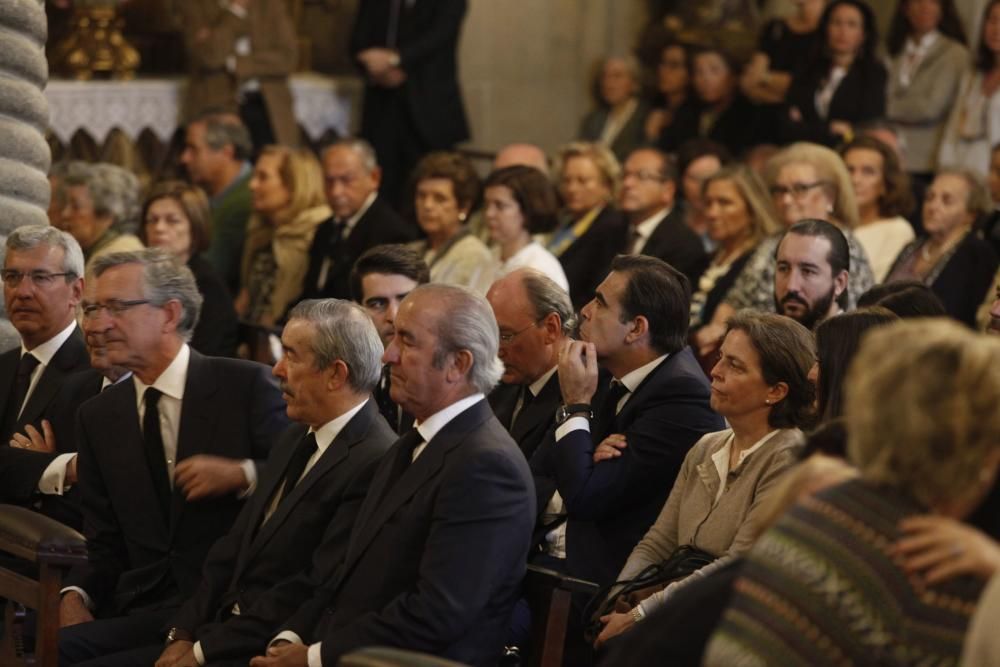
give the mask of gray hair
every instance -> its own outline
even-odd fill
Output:
[[[121,232],[133,232],[137,228],[141,210],[140,199],[140,184],[137,176],[128,170],[113,164],[103,163],[90,164],[82,162],[73,162],[67,167],[64,178],[65,187],[76,186],[86,187],[93,203],[95,214],[101,216],[108,215],[112,220],[111,228]]]
[[[993,208],[992,199],[982,177],[975,172],[967,168],[950,166],[941,167],[934,175],[936,179],[942,176],[952,176],[962,179],[967,185],[968,193],[966,200],[966,211],[980,216],[990,212]]]
[[[198,289],[192,272],[186,265],[179,262],[173,255],[162,249],[156,248],[148,248],[140,251],[110,253],[96,258],[93,262],[92,272],[95,277],[99,277],[106,271],[114,267],[129,264],[140,264],[143,268],[144,287],[143,296],[154,306],[161,307],[171,300],[180,302],[182,313],[177,328],[178,335],[186,342],[190,341],[193,331],[198,321],[203,298]]]
[[[370,143],[364,139],[360,138],[344,138],[336,141],[327,146],[323,152],[324,158],[326,153],[335,148],[340,147],[348,148],[354,151],[361,159],[363,167],[369,174],[378,168],[376,152]]]
[[[544,274],[535,270],[527,269],[523,272],[522,284],[528,297],[529,302],[534,310],[534,319],[539,322],[545,318],[551,313],[558,315],[561,321],[562,334],[570,336],[577,327],[577,319],[568,293],[550,278]]]
[[[228,146],[232,145],[234,159],[242,162],[251,158],[253,147],[250,132],[234,113],[213,113],[197,117],[192,123],[203,123],[205,127],[204,142],[212,151],[219,151]]]
[[[315,326],[316,331],[310,346],[314,356],[314,367],[319,370],[327,368],[339,359],[348,367],[350,387],[361,393],[370,393],[380,378],[383,347],[377,330],[365,310],[350,301],[330,298],[319,300],[305,300],[296,305],[289,313],[288,320],[301,319]]]
[[[421,285],[410,292],[410,296],[426,294],[428,298],[443,304],[444,312],[435,324],[438,342],[433,361],[436,368],[443,366],[448,355],[464,350],[469,351],[473,358],[473,364],[468,376],[468,382],[479,392],[488,393],[499,381],[504,371],[504,365],[497,356],[499,344],[499,330],[491,307],[483,296],[464,287],[437,283]]]
[[[72,274],[73,278],[83,277],[85,264],[83,253],[79,244],[72,235],[48,225],[26,225],[14,229],[7,238],[5,245],[7,251],[14,250],[31,250],[43,245],[62,248],[64,254],[61,271]]]

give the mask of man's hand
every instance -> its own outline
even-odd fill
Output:
[[[62,596],[60,603],[60,627],[66,627],[82,623],[93,621],[94,617],[86,606],[82,597],[77,591],[70,591]]]
[[[357,58],[365,68],[371,78],[376,79],[386,74],[389,70],[399,67],[399,56],[398,52],[392,49],[382,48],[367,48],[357,54]]]
[[[301,644],[283,643],[272,645],[267,651],[267,655],[253,658],[250,662],[250,667],[308,667],[308,647]]]
[[[561,349],[559,359],[558,372],[559,382],[564,404],[590,404],[597,389],[598,375],[598,365],[596,357],[596,349],[593,343],[578,341],[571,341]]]
[[[41,424],[42,428],[42,433],[31,424],[26,425],[24,434],[16,433],[13,435],[9,444],[13,447],[48,453],[52,453],[56,451],[56,443],[54,433],[48,420],[43,419]]]
[[[615,458],[620,457],[623,449],[627,447],[627,442],[624,434],[610,434],[596,448],[593,455],[593,461],[596,463]]]
[[[244,490],[249,486],[240,460],[208,455],[194,455],[178,463],[175,470],[174,482],[182,491],[188,501],[224,495]]]
[[[193,642],[184,640],[176,640],[169,644],[155,663],[155,667],[185,667],[188,665],[197,665],[193,650]]]

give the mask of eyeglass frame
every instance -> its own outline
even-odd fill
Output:
[[[536,320],[536,321],[515,332],[504,334],[503,333],[499,334],[499,344],[509,344],[518,336],[533,327],[537,327],[543,320]]]
[[[33,286],[42,289],[47,288],[52,285],[55,278],[70,276],[74,279],[78,278],[77,274],[71,271],[61,272],[34,271],[26,272],[19,271],[15,269],[3,269],[0,273],[0,278],[5,286],[12,289],[16,289],[21,283],[25,277],[29,277]]]
[[[107,302],[85,303],[81,305],[81,312],[83,317],[88,320],[92,320],[97,318],[101,310],[106,310],[109,316],[113,318],[121,317],[124,313],[133,308],[138,306],[152,303],[151,299],[142,299],[126,300],[112,299]]]

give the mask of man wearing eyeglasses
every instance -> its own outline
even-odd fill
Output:
[[[15,229],[6,240],[6,254],[2,275],[5,304],[10,320],[21,336],[21,346],[0,356],[0,401],[3,423],[0,432],[0,501],[28,505],[50,500],[37,497],[38,492],[57,495],[63,491],[68,468],[72,479],[71,453],[61,455],[28,451],[12,438],[21,433],[43,433],[48,423],[56,421],[55,411],[63,409],[75,412],[76,405],[59,407],[55,399],[66,378],[89,368],[88,354],[75,318],[83,287],[84,260],[81,248],[72,236],[47,225],[31,225]]]
[[[676,205],[676,167],[669,156],[654,148],[641,148],[632,152],[623,163],[620,207],[629,221],[629,237],[624,248],[627,254],[642,254],[659,258],[685,274],[694,285],[709,261],[699,237],[685,224],[683,207]]]
[[[557,370],[559,354],[577,324],[568,293],[548,277],[532,269],[519,269],[494,282],[485,296],[493,310],[500,332],[498,356],[505,365],[501,383],[488,397],[497,417],[529,459],[551,426],[561,399]]]
[[[187,346],[202,303],[191,271],[162,250],[151,249],[101,256],[93,265],[94,300],[82,303],[87,333],[106,349],[108,362],[132,370],[132,379],[118,383],[80,407],[77,422],[79,480],[89,563],[70,572],[61,602],[60,664],[138,664],[142,661],[112,662],[100,656],[162,641],[162,628],[178,605],[193,594],[211,544],[231,527],[245,499],[255,488],[259,464],[288,422],[280,392],[266,366],[246,361],[202,356]]]

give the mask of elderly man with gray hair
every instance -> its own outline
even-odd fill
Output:
[[[106,347],[109,362],[132,370],[132,380],[116,384],[81,406],[78,414],[79,482],[89,554],[88,564],[70,572],[61,602],[60,661],[61,665],[113,664],[101,656],[162,640],[161,629],[179,604],[193,594],[211,543],[230,529],[247,496],[257,485],[259,462],[266,458],[272,442],[288,424],[280,394],[265,365],[239,360],[205,357],[187,346],[202,303],[192,273],[163,250],[150,250],[101,256],[93,264],[94,298],[81,304],[89,335]]]
[[[391,397],[416,418],[415,428],[404,434],[383,459],[356,520],[344,560],[316,595],[289,620],[264,655],[253,659],[253,666],[336,664],[343,654],[364,646],[385,645],[426,652],[473,665],[495,664],[503,645],[512,608],[524,574],[535,509],[532,480],[524,457],[492,412],[485,398],[503,371],[497,355],[499,333],[486,300],[465,288],[436,284],[417,286],[403,301],[395,320],[395,334],[382,359],[392,367]]]
[[[489,399],[496,415],[529,459],[553,423],[556,411],[562,402],[557,371],[560,352],[571,336],[577,322],[568,293],[547,276],[531,269],[519,269],[494,282],[486,294],[499,328],[499,357],[504,364],[502,383],[490,394]]]
[[[96,257],[107,254],[141,250],[144,244],[134,235],[140,214],[140,185],[136,176],[129,171],[116,165],[105,163],[92,164],[81,162],[72,162],[67,169],[61,181],[66,203],[62,215],[62,225],[78,242],[83,251],[87,263],[85,268],[89,274]]]

